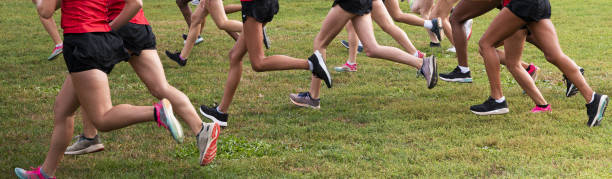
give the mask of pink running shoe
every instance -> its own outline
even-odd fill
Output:
[[[164,98],[157,103],[153,104],[154,109],[155,107],[155,112],[154,114],[156,118],[155,121],[158,125],[158,126],[163,127],[169,130],[174,139],[179,143],[183,142],[184,135],[182,130],[182,126],[174,116],[171,104],[168,100]]]
[[[63,51],[63,44],[58,44],[60,45],[56,45],[52,52],[52,53],[48,58],[47,60],[51,61],[52,60],[53,60],[60,55]]]
[[[420,52],[422,51],[417,50],[417,52],[418,56],[416,57],[423,59],[426,55],[427,54]]]
[[[531,111],[531,113],[537,113],[546,112],[550,112],[552,111],[551,106],[552,105],[549,105],[545,108],[543,108],[538,106],[534,107]]]
[[[539,67],[536,66],[532,63],[530,63],[529,68],[529,70],[527,71],[533,80],[534,81],[536,81],[538,76],[539,71],[540,71]]]
[[[15,172],[19,179],[55,179],[55,177],[45,177],[45,176],[42,171],[40,166],[36,168],[31,167],[32,170],[28,171],[21,168],[15,168]]]
[[[357,70],[357,64],[349,65],[351,64],[346,63],[342,66],[333,68],[336,70],[334,71],[341,72],[356,72]]]

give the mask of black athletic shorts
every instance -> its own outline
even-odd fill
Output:
[[[350,13],[358,15],[362,15],[370,13],[372,9],[372,0],[334,0],[332,7],[338,5],[344,10]]]
[[[130,57],[124,47],[122,39],[114,32],[93,32],[91,33],[74,33],[64,34],[64,57],[69,73],[80,72],[95,69],[100,70],[108,74],[112,71],[114,65]]]
[[[242,19],[244,23],[249,15],[249,17],[251,17],[255,18],[258,22],[262,23],[266,23],[272,21],[274,15],[278,13],[279,9],[279,7],[278,0],[255,0],[251,1],[241,1],[242,9]]]
[[[520,18],[527,22],[534,22],[538,21],[542,19],[550,19],[551,15],[551,8],[549,0],[512,0],[506,7],[513,13]]]
[[[132,53],[130,55],[139,56],[142,50],[149,50],[156,49],[156,38],[154,34],[150,25],[136,24],[132,23],[128,23],[115,32],[123,39],[124,47]]]

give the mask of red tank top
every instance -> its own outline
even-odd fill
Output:
[[[109,22],[115,19],[120,13],[125,5],[125,0],[108,0],[110,1],[109,12]],[[136,24],[149,25],[149,24],[146,18],[142,9],[141,8],[138,12],[129,22]]]
[[[503,7],[507,6],[509,4],[511,0],[503,0]]]
[[[108,4],[108,0],[62,0],[61,7],[61,26],[65,33],[77,33],[100,32],[109,32],[111,29],[107,22]]]

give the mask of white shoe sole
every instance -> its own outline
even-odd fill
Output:
[[[102,144],[97,144],[87,147],[87,148],[76,151],[67,151],[63,154],[68,155],[79,155],[83,154],[99,152],[104,150],[104,145]]]
[[[480,115],[493,115],[504,114],[509,112],[509,108],[504,108],[495,110],[491,111],[485,112],[481,112],[471,111],[475,114]]]
[[[449,82],[453,82],[466,83],[472,83],[473,81],[473,79],[471,78],[461,78],[451,79],[447,79],[443,77],[439,77],[441,80]]]
[[[162,99],[162,103],[164,111],[164,116],[166,119],[167,125],[173,137],[178,143],[182,143],[184,138],[184,135],[181,124],[179,122],[174,116],[172,106],[169,100],[165,99]]]
[[[317,49],[314,53],[317,58],[319,64],[323,69],[327,78],[329,81],[329,86],[327,87],[331,88],[332,84],[332,79],[330,74],[328,70],[324,60],[321,54]]]
[[[307,107],[315,109],[320,109],[320,105],[318,106],[312,106],[307,104],[299,103],[295,101],[291,98],[290,97],[291,102],[296,105],[302,107]]]
[[[602,120],[603,116],[603,112],[605,111],[606,107],[607,107],[608,97],[607,95],[602,95],[601,97],[598,105],[598,109],[596,115],[594,119],[589,126],[592,127],[598,122],[596,121],[598,121]]]
[[[202,115],[211,120],[215,123],[218,123],[219,125],[220,126],[225,127],[227,126],[227,122],[224,122],[217,119],[213,116],[209,115],[204,112],[203,112],[201,108],[199,108],[199,111]]]

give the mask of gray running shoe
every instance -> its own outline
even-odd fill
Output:
[[[437,67],[435,59],[435,56],[429,56],[431,57],[427,57],[423,58],[423,63],[421,68],[419,71],[425,78],[427,82],[428,88],[429,89],[430,89],[434,88],[437,83],[438,75],[437,71]]]
[[[202,129],[196,137],[197,141],[198,148],[200,153],[199,160],[202,166],[210,164],[214,159],[216,155],[217,149],[217,140],[219,136],[220,132],[220,128],[218,123],[202,123]]]
[[[67,148],[64,154],[67,155],[78,155],[97,152],[102,151],[104,150],[104,146],[97,135],[92,139],[88,139],[86,138],[82,135],[78,135],[73,138],[79,139],[77,141]]]
[[[319,109],[320,107],[320,99],[312,99],[309,92],[302,92],[298,94],[290,94],[290,96],[289,96],[292,103],[298,106],[305,107],[310,107],[315,109]]]

